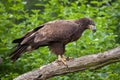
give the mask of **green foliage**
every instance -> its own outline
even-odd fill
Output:
[[[120,0],[112,1],[114,0],[99,0],[101,1],[96,0],[92,1],[86,0],[33,0],[35,1],[27,0],[1,0],[0,3],[0,57],[4,58],[3,59],[3,63],[0,66],[0,76],[1,80],[11,80],[21,74],[49,63],[55,60],[56,56],[55,55],[50,53],[47,47],[41,48],[32,52],[32,54],[24,54],[18,61],[14,62],[14,63],[9,60],[8,56],[12,51],[12,47],[15,46],[11,43],[13,39],[21,37],[24,34],[31,29],[32,29],[45,22],[58,19],[78,19],[84,17],[89,17],[93,19],[95,21],[97,29],[97,32],[93,34],[90,30],[85,31],[82,36],[78,41],[71,43],[66,46],[66,54],[67,56],[78,57],[91,54],[105,51],[120,45],[120,23],[119,25],[120,19],[120,11],[119,13],[120,8],[119,3],[120,5]],[[120,68],[120,63],[115,63],[108,66],[106,66],[98,70],[94,71],[89,71],[89,70],[82,72],[71,73],[66,75],[52,78],[49,80],[119,80],[120,71],[119,66]]]

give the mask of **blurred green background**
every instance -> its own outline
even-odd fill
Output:
[[[28,31],[46,22],[54,20],[63,19],[67,20],[68,19],[78,19],[83,17],[87,17],[91,18],[95,21],[97,29],[97,31],[94,35],[90,30],[85,31],[82,36],[78,41],[71,43],[66,46],[66,53],[65,53],[67,56],[78,57],[86,55],[94,54],[99,52],[103,52],[110,49],[120,46],[120,0],[0,0],[0,55],[3,59],[3,61],[0,65],[0,76],[1,80],[11,80],[19,75],[37,68],[41,66],[49,63],[55,60],[57,57],[49,51],[47,47],[43,47],[30,53],[32,54],[23,54],[21,58],[15,62],[13,63],[8,59],[8,55],[12,52],[12,48],[15,44],[10,43],[16,38],[20,37]],[[93,71],[91,71],[87,70],[83,72],[77,72],[51,78],[50,80],[120,80],[120,63],[116,63],[109,65],[97,70]]]

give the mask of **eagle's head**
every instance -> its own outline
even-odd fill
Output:
[[[95,24],[93,20],[89,18],[81,18],[79,21],[80,25],[86,29],[90,29],[94,32],[96,32],[96,28]]]

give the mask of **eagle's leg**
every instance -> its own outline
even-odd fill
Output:
[[[66,57],[63,55],[58,55],[58,61],[61,61],[65,66],[66,64]]]
[[[66,64],[66,57],[63,55],[65,51],[65,45],[63,43],[59,42],[55,43],[53,43],[49,45],[49,49],[58,56],[57,62],[58,61],[59,61],[63,63],[65,66]]]
[[[65,60],[66,62],[67,57],[65,55],[61,55],[64,61]]]

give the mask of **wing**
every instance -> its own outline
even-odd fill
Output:
[[[38,30],[44,26],[45,25],[40,25],[40,26],[32,30],[28,31],[25,35],[20,38],[13,40],[12,43],[21,43],[24,39],[28,37]]]
[[[45,26],[39,29],[35,32],[33,33],[29,36],[23,39],[21,43],[20,42],[21,45],[26,44],[38,43],[42,45],[46,44],[53,41],[60,41],[68,39],[70,39],[73,34],[78,30],[78,24],[74,23],[74,21],[73,21],[60,20],[56,21],[49,22],[43,25]]]
[[[66,39],[70,39],[70,38],[78,29],[78,24],[74,23],[74,21],[59,20],[58,21],[50,22],[44,25],[45,27],[42,28],[37,31],[35,35],[34,42],[43,42],[46,41],[44,42],[55,41],[61,41]]]

